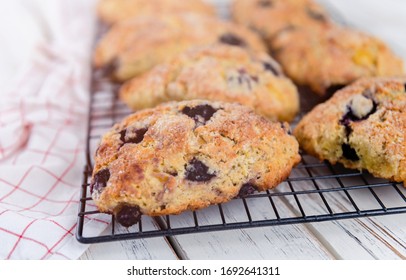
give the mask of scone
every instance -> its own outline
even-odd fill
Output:
[[[336,88],[343,87],[362,77],[372,77],[402,75],[404,73],[402,62],[381,40],[357,31],[337,26],[333,26],[320,32],[306,29],[294,29],[284,32],[276,37],[271,47],[275,58],[281,65],[286,73],[292,80],[298,84],[310,87],[316,93],[324,95],[332,88]]]
[[[212,17],[195,14],[176,14],[159,17],[147,16],[131,20],[125,21],[115,24],[105,36],[100,41],[95,51],[94,60],[94,65],[98,68],[109,68],[113,78],[119,81],[124,81],[136,76],[150,69],[156,65],[167,61],[182,52],[194,46],[212,44],[218,42],[231,45],[235,45],[252,49],[256,51],[267,51],[262,39],[258,35],[246,28],[235,24]]]
[[[229,102],[237,102],[253,109],[258,113],[269,118],[276,118],[282,121],[292,121],[299,110],[299,100],[296,87],[289,79],[285,77],[279,65],[265,53],[254,53],[244,48],[226,45],[218,44],[194,49],[181,54],[169,62],[158,66],[147,73],[128,82],[121,88],[120,97],[134,110],[153,107],[163,102],[200,99]]]
[[[214,7],[201,0],[189,0],[185,1],[179,0],[101,0],[98,5],[98,15],[103,22],[112,24],[119,21],[146,15],[161,16],[165,14],[179,13],[192,12],[202,14],[215,16],[216,14]]]
[[[317,157],[321,160],[327,160],[333,164],[340,162],[346,167],[360,170],[365,169],[375,176],[399,182],[406,182],[406,176],[406,77],[400,78],[364,78],[339,91],[328,102],[318,105],[315,109],[305,116],[295,129],[294,133],[304,151]]]
[[[312,0],[233,0],[231,8],[232,17],[236,22],[249,27],[259,32],[265,38],[268,43],[272,42],[273,38],[283,31],[295,28],[322,29],[332,24],[328,14],[323,7]]]
[[[299,148],[296,139],[287,132],[289,126],[260,117],[247,107],[237,104],[194,100],[190,101],[166,103],[153,109],[140,111],[128,117],[119,124],[115,125],[103,138],[96,154],[91,188],[92,198],[101,212],[114,214],[118,222],[127,227],[137,223],[142,215],[158,215],[177,214],[187,210],[197,210],[215,204],[226,202],[236,197],[251,194],[256,190],[261,191],[273,188],[287,178],[293,166],[300,161]]]

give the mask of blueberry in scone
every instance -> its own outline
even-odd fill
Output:
[[[149,16],[145,16],[120,22],[114,25],[101,39],[96,47],[93,60],[95,68],[99,69],[104,68],[109,68],[112,78],[118,81],[124,81],[141,74],[159,64],[167,61],[182,52],[192,47],[197,46],[218,43],[243,47],[258,51],[264,52],[267,50],[262,40],[259,35],[243,26],[209,16],[187,13],[189,14],[178,14],[164,15],[159,17]]]
[[[97,8],[99,17],[103,22],[110,24],[120,21],[138,17],[147,15],[151,15],[155,17],[159,17],[166,14],[183,13],[191,12],[206,15],[215,16],[216,14],[215,8],[204,1],[200,0],[188,0],[186,1],[176,0],[106,0],[101,0],[99,3]]]
[[[95,156],[95,163],[91,185],[92,198],[100,211],[113,214],[118,222],[127,227],[137,223],[143,214],[153,216],[180,213],[187,210],[194,210],[229,201],[236,197],[244,197],[254,192],[272,189],[288,177],[291,170],[300,160],[298,143],[294,137],[288,134],[289,125],[270,121],[256,114],[250,108],[237,104],[196,100],[190,101],[166,103],[155,108],[140,111],[128,117],[120,123],[115,125],[102,139]]]
[[[406,182],[406,108],[405,77],[386,77],[382,78],[364,78],[339,91],[328,101],[319,105],[303,118],[294,131],[302,149],[308,153],[317,157],[321,160],[327,160],[334,164],[338,162],[349,168],[362,170],[363,168],[378,177],[400,182]]]
[[[121,89],[120,98],[134,110],[153,107],[163,102],[178,100],[204,99],[208,100],[230,102],[237,102],[252,108],[258,113],[269,118],[276,118],[282,121],[292,121],[299,110],[299,99],[296,87],[283,73],[280,66],[270,57],[265,53],[255,53],[246,49],[229,45],[220,44],[190,49],[166,63],[158,66],[140,77],[136,77],[128,82]]]

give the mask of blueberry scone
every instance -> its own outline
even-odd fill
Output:
[[[234,0],[231,7],[233,19],[237,22],[258,31],[264,37],[268,43],[272,42],[273,38],[283,31],[295,28],[318,29],[322,29],[332,24],[328,14],[323,7],[312,0]]]
[[[111,24],[119,21],[137,17],[151,14],[157,17],[166,14],[191,12],[196,13],[215,16],[216,14],[214,7],[201,0],[189,0],[185,1],[175,0],[101,0],[98,5],[98,14],[102,21]]]
[[[100,41],[95,51],[94,60],[94,64],[96,68],[106,68],[110,69],[112,78],[121,81],[125,81],[146,71],[158,64],[165,62],[180,53],[192,47],[202,45],[212,44],[217,42],[232,45],[249,48],[257,51],[267,51],[262,39],[257,34],[242,26],[212,17],[195,14],[174,14],[160,17],[147,16],[131,20],[120,22],[114,25],[104,37]]]
[[[349,168],[361,170],[365,169],[375,176],[400,182],[406,182],[406,77],[400,78],[364,78],[339,91],[329,100],[325,103],[318,105],[315,109],[305,116],[295,129],[294,133],[304,151],[317,157],[321,160],[327,160],[334,164],[338,162]]]
[[[289,79],[285,77],[279,65],[265,53],[255,53],[239,47],[217,44],[193,49],[181,54],[169,62],[158,66],[147,73],[128,82],[121,88],[120,97],[134,110],[153,107],[163,102],[200,99],[229,102],[236,102],[250,107],[260,114],[270,118],[276,118],[282,121],[292,121],[299,110],[299,100],[296,87]]]
[[[275,38],[272,47],[275,59],[280,63],[287,75],[298,84],[308,86],[316,93],[324,95],[331,89],[343,87],[362,77],[372,77],[402,75],[404,72],[402,60],[395,55],[383,42],[376,38],[354,30],[336,26],[318,32],[311,30],[299,29],[286,31]]]
[[[127,227],[137,223],[142,215],[155,216],[159,215],[178,214],[184,211],[200,209],[215,204],[226,202],[238,196],[243,197],[258,191],[262,191],[273,188],[289,176],[293,166],[299,162],[298,144],[295,138],[288,133],[289,125],[270,121],[256,114],[247,107],[237,104],[194,100],[190,101],[167,103],[154,108],[137,112],[116,125],[102,139],[95,157],[95,163],[91,185],[92,198],[100,211],[113,214],[118,222]]]

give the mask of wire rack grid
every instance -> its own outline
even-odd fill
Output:
[[[124,228],[116,222],[113,215],[99,213],[91,198],[89,188],[93,166],[93,157],[102,135],[106,132],[115,124],[131,113],[128,107],[119,100],[117,96],[118,86],[108,81],[101,72],[94,72],[92,79],[91,98],[89,108],[86,155],[87,163],[84,168],[76,236],[80,243],[96,243],[132,239],[156,237],[165,237],[186,234],[228,230],[336,220],[406,213],[406,189],[402,185],[373,177],[369,174],[346,169],[340,165],[332,165],[327,162],[321,162],[310,156],[302,154],[302,162],[293,169],[289,178],[274,190],[253,194],[245,198],[237,198],[228,203],[216,205],[197,211],[189,211],[179,215],[156,217],[143,216],[139,223],[129,228]],[[301,89],[302,115],[322,100],[315,99],[315,95],[305,89]],[[95,235],[86,227],[87,223],[93,220],[101,220],[111,225],[111,230],[101,235]],[[328,5],[328,10],[335,20],[345,25],[346,23],[333,7]],[[218,7],[220,16],[227,17],[228,12],[227,1]],[[103,34],[104,27],[99,30]]]
[[[98,212],[91,198],[89,191],[90,178],[93,167],[93,156],[103,134],[131,112],[117,97],[117,86],[95,74],[92,90],[88,122],[88,136],[86,156],[87,160],[83,175],[83,180],[78,217],[77,239],[83,243],[94,243],[120,240],[185,234],[214,231],[315,222],[401,213],[406,213],[406,190],[399,184],[375,178],[368,174],[346,169],[339,165],[333,166],[326,162],[322,162],[302,153],[302,162],[294,168],[289,178],[274,190],[254,194],[244,198],[237,198],[226,204],[213,205],[207,209],[196,211],[191,211],[175,216],[151,217],[143,216],[138,224],[127,229],[115,222],[114,216]],[[86,232],[86,220],[101,219],[112,225],[109,234],[94,236]]]

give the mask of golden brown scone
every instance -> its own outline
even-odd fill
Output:
[[[158,215],[177,214],[187,210],[194,210],[229,201],[238,196],[242,197],[252,194],[255,190],[262,191],[273,188],[289,176],[291,170],[300,160],[298,143],[294,137],[288,134],[289,125],[270,121],[256,114],[247,107],[237,104],[194,100],[164,104],[155,108],[137,112],[116,125],[103,138],[96,154],[91,189],[93,199],[100,211],[114,214],[118,222],[127,227],[138,222],[142,214],[154,216]]]
[[[262,40],[258,35],[246,28],[235,24],[212,17],[205,16],[194,14],[178,14],[162,16],[158,18],[149,16],[121,22],[113,26],[109,32],[101,39],[95,51],[94,59],[94,63],[97,68],[110,68],[113,78],[120,81],[124,81],[136,76],[150,69],[156,65],[167,61],[182,52],[194,46],[213,44],[217,42],[249,48],[258,51],[266,52],[266,48]]]
[[[195,48],[181,54],[169,62],[158,66],[147,73],[128,82],[121,88],[120,98],[134,110],[153,107],[163,102],[198,99],[229,102],[237,102],[253,109],[258,113],[269,118],[284,121],[292,121],[299,110],[299,99],[296,87],[289,79],[285,77],[279,65],[265,53],[254,53],[242,48],[228,45],[215,44],[210,46]]]
[[[305,116],[295,129],[294,134],[297,138],[303,150],[321,160],[327,160],[334,164],[338,162],[348,168],[359,169],[364,169],[376,176],[400,182],[406,182],[406,77],[398,78],[364,78],[339,91],[329,100],[325,103],[318,105],[315,109]]]
[[[320,32],[314,30],[302,29],[294,29],[284,32],[277,36],[272,45],[273,53],[276,59],[281,65],[289,77],[298,84],[308,86],[316,93],[323,95],[332,87],[345,86],[362,77],[372,77],[402,75],[404,72],[402,60],[395,55],[383,42],[376,38],[354,30],[337,26],[333,26]]]
[[[141,16],[150,15],[157,17],[167,14],[191,12],[207,15],[215,16],[216,14],[214,7],[201,0],[186,0],[188,1],[180,0],[101,0],[98,5],[98,14],[103,22],[111,24],[120,21]]]
[[[333,24],[323,7],[311,0],[234,0],[231,7],[233,20],[241,24],[247,26],[259,32],[266,40],[269,44],[280,32],[294,28],[321,29]]]

